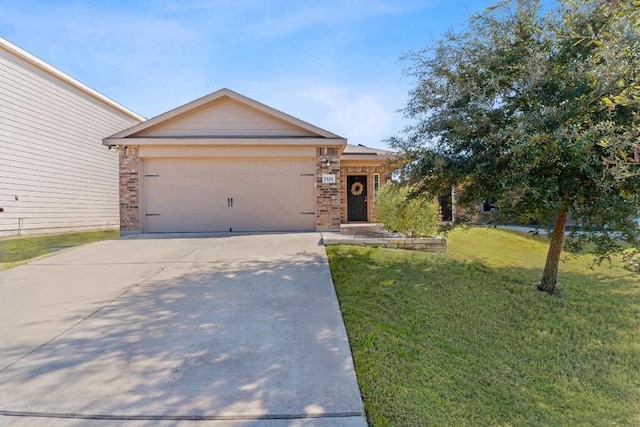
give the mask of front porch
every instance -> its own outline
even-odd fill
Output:
[[[375,200],[378,190],[386,183],[391,180],[391,176],[397,165],[393,162],[394,154],[388,151],[366,147],[362,145],[352,145],[348,144],[343,151],[340,162],[340,173],[341,179],[340,198],[342,202],[341,211],[341,224],[374,224],[376,220]]]

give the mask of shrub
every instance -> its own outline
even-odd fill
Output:
[[[410,186],[393,183],[389,183],[378,192],[376,198],[376,210],[377,220],[389,230],[401,233],[408,237],[423,237],[435,235],[441,218],[440,208],[436,200],[422,195],[413,195]]]

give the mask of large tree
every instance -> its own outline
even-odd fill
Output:
[[[406,71],[416,82],[403,112],[413,123],[400,135],[389,140],[390,144],[404,152],[410,162],[408,176],[425,192],[439,195],[453,187],[457,189],[457,206],[471,208],[486,200],[495,200],[498,221],[526,216],[535,218],[552,230],[547,260],[538,289],[551,293],[556,291],[558,267],[565,237],[565,229],[569,216],[583,225],[571,230],[572,242],[593,241],[601,258],[621,249],[620,238],[637,246],[640,233],[632,218],[638,216],[640,175],[637,150],[640,126],[638,90],[639,86],[638,0],[560,0],[557,8],[543,13],[537,0],[506,0],[471,18],[467,31],[448,34],[431,48],[409,54],[404,58],[412,64]]]

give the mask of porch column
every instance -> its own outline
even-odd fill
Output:
[[[140,232],[139,221],[139,163],[138,146],[125,146],[119,148],[119,156],[120,170],[119,174],[120,186],[120,229],[122,234],[130,234]]]
[[[316,192],[317,196],[316,213],[316,231],[339,231],[341,222],[341,210],[342,202],[340,196],[340,189],[341,185],[339,147],[317,147],[316,152]]]

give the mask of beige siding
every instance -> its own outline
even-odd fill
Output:
[[[294,231],[315,229],[315,161],[311,159],[304,160],[278,159],[258,159],[156,158],[143,160],[144,171],[142,192],[144,232],[200,232],[223,231]]]
[[[118,154],[102,145],[102,139],[139,121],[106,104],[8,51],[0,48],[0,207],[4,207],[4,213],[0,213],[0,235],[39,233],[82,229],[117,228],[119,222]]]
[[[164,137],[185,136],[303,136],[317,137],[317,134],[237,101],[227,97],[224,97],[190,112],[135,135],[138,136],[160,136]]]

